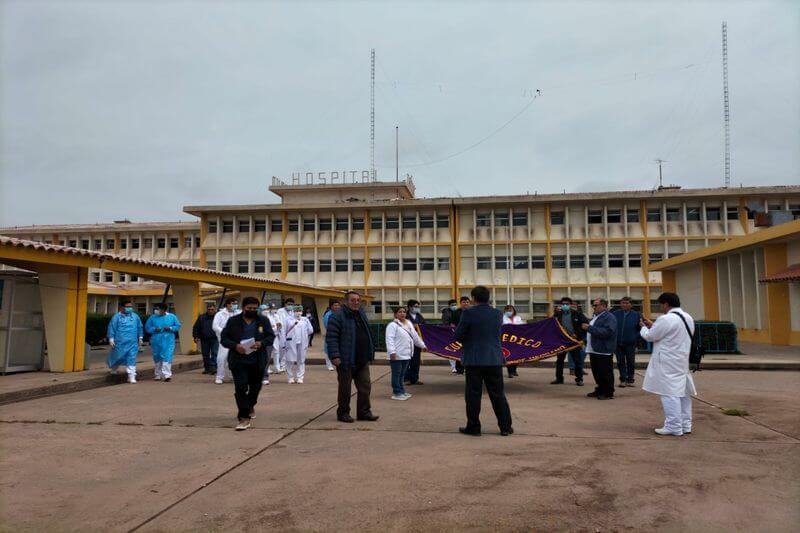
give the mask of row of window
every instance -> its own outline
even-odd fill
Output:
[[[552,305],[548,302],[524,301],[520,301],[513,303],[514,307],[518,314],[526,315],[529,314],[539,317],[547,316],[553,312],[551,311],[560,305],[560,300],[553,300]],[[400,301],[373,301],[374,311],[377,314],[391,313],[394,309],[400,305]],[[432,302],[422,302],[420,305],[421,312],[430,316],[438,312]],[[661,306],[657,299],[650,300],[650,309],[651,313],[661,313]],[[642,313],[643,305],[642,300],[631,300],[632,308]],[[495,300],[495,306],[502,311],[507,302]],[[582,300],[575,300],[585,314],[588,308]],[[610,304],[612,309],[619,307],[619,300],[611,300]]]
[[[91,277],[93,281],[98,282],[102,281],[110,283],[113,282],[113,272],[109,271],[103,272],[102,277],[100,272],[96,271],[91,273]],[[139,277],[135,275],[119,274],[119,282],[139,282]]]
[[[149,249],[153,247],[154,241],[157,249],[176,249],[180,248],[180,240],[176,237],[170,238],[145,238],[140,240],[140,238],[120,239],[120,249],[139,249],[143,243],[143,249]],[[91,240],[87,239],[77,240],[74,239],[70,240],[61,240],[60,245],[98,251],[103,250],[103,239],[97,239]],[[194,239],[195,247],[199,248],[201,244],[199,235],[196,237],[185,237],[183,243],[184,248],[191,248],[193,239]],[[105,250],[114,250],[116,244],[114,239],[105,239]],[[47,244],[51,244],[51,241],[43,241]]]
[[[412,258],[396,259],[388,258],[386,259],[370,259],[370,267],[371,271],[400,271],[402,266],[402,271],[434,271],[438,265],[438,270],[450,270],[450,258]],[[292,273],[299,272],[301,267],[303,273],[324,272],[363,272],[365,267],[364,259],[338,259],[334,260],[328,259],[318,260],[287,260],[287,272]],[[257,260],[252,263],[252,273],[266,273],[269,267],[269,273],[280,273],[282,269],[282,260]],[[249,261],[236,261],[237,273],[251,273]],[[220,272],[232,272],[233,261],[220,261]]]
[[[608,268],[624,268],[626,263],[625,254],[590,254],[587,261],[587,255],[551,255],[551,267],[555,269],[570,268],[585,268],[588,263],[589,268],[604,268],[607,263]],[[546,256],[539,255],[535,256],[515,256],[511,258],[507,256],[483,257],[477,257],[477,270],[491,270],[493,265],[495,269],[501,270],[512,269],[516,270],[539,269],[546,269]],[[627,267],[637,268],[642,266],[642,254],[627,254]],[[650,264],[663,260],[663,254],[654,253],[647,256]],[[673,253],[671,258],[681,254]]]
[[[655,207],[646,209],[645,217],[647,222],[660,222],[664,220],[671,222],[682,222],[682,207],[669,207],[665,209]],[[587,212],[587,224],[601,224],[605,222],[609,224],[619,223],[623,222],[623,209],[607,209],[604,214],[603,209],[592,209]],[[686,206],[686,221],[702,221],[702,206]],[[722,221],[722,207],[705,207],[706,221]],[[624,214],[624,218],[627,223],[640,223],[640,209],[630,208]],[[551,225],[565,225],[565,213],[561,211],[554,211],[550,213]],[[732,206],[727,208],[727,220],[737,220],[739,216],[739,207]]]
[[[406,229],[449,228],[449,217],[445,215],[420,215],[419,217],[413,216],[405,216],[370,217],[370,228],[374,230],[389,229]],[[304,218],[296,218],[288,219],[288,232],[298,232],[302,224],[303,232],[330,231],[334,228],[338,231],[357,231],[365,229],[365,219],[356,217],[352,218]],[[267,224],[266,219],[254,218],[253,223],[253,231],[257,233],[266,231]],[[283,231],[283,219],[270,219],[270,230],[274,233]],[[238,220],[238,233],[249,233],[251,225],[249,220]],[[230,220],[223,220],[221,226],[222,233],[232,233],[234,229],[234,222]],[[217,233],[219,226],[217,221],[208,221],[208,233]]]

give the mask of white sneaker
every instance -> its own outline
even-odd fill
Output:
[[[128,378],[128,383],[132,384],[136,384],[137,382],[135,376],[131,375]]]
[[[222,378],[215,378],[215,384],[223,384],[223,382],[224,382]]]
[[[262,385],[269,385],[269,380],[262,380]]]
[[[295,381],[299,384],[303,384],[304,382],[303,378],[299,378]]]
[[[288,381],[289,384],[295,384],[296,382],[294,378],[289,378]]]
[[[333,366],[329,366],[327,367],[328,371],[334,371],[335,369],[335,367]]]
[[[406,393],[403,394],[406,398],[407,399],[412,397],[412,394],[406,392]]]
[[[669,436],[667,435],[676,436],[682,436],[683,432],[677,433],[679,432],[674,432],[667,430],[666,429],[662,427],[663,428],[657,428],[654,430],[656,434],[664,436]]]
[[[458,373],[457,372],[456,368],[452,368],[451,371],[451,373],[456,374],[454,373]]]
[[[235,429],[237,431],[243,431],[248,429],[251,425],[251,423],[249,419],[244,419],[246,420],[240,420]]]
[[[408,397],[403,395],[392,395],[390,399],[400,401],[404,401],[408,400]]]
[[[156,381],[160,381],[162,379],[161,376],[154,376],[154,380]]]

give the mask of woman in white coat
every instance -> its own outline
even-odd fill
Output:
[[[302,316],[302,307],[297,307],[293,314],[285,314],[282,324],[283,337],[285,342],[285,362],[287,375],[289,384],[297,383],[301,385],[304,381],[306,355],[308,350],[310,337],[313,333],[313,327],[310,321],[306,317]]]
[[[409,399],[412,395],[405,391],[404,385],[405,375],[414,351],[414,347],[422,349],[427,349],[422,340],[417,333],[412,323],[406,319],[407,312],[405,307],[396,307],[394,311],[394,320],[387,325],[385,337],[387,353],[391,368],[392,400],[404,401]]]
[[[653,323],[646,319],[642,320],[640,334],[644,339],[653,343],[652,353],[646,372],[643,384],[643,390],[660,396],[665,416],[664,426],[655,430],[656,434],[680,436],[692,432],[692,414],[691,395],[696,395],[696,390],[689,368],[689,358],[694,330],[694,322],[691,316],[680,308],[680,300],[675,293],[662,293],[658,299],[664,314]]]
[[[525,323],[517,314],[515,307],[511,305],[506,305],[504,309],[503,324],[510,324],[517,325]],[[517,369],[517,365],[507,365],[507,372],[509,378],[518,377]]]

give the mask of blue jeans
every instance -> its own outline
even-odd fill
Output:
[[[618,345],[616,352],[617,367],[620,375],[620,382],[634,383],[635,379],[635,362],[636,344],[626,344],[624,345]]]
[[[404,381],[407,370],[410,362],[409,360],[390,360],[391,372],[391,382],[393,395],[401,395],[405,394]]]

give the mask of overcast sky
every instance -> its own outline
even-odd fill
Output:
[[[272,175],[289,178],[292,172],[369,169],[369,54],[376,48],[376,160],[379,178],[394,179],[394,126],[400,126],[400,172],[413,174],[419,197],[650,188],[657,184],[656,158],[665,159],[665,181],[689,188],[723,185],[721,21],[728,20],[733,185],[800,184],[800,2],[492,2],[190,2],[140,1],[2,1],[0,51],[0,225],[100,222],[127,217],[135,221],[192,219],[181,211],[185,204],[273,203],[277,198],[266,190]]]

